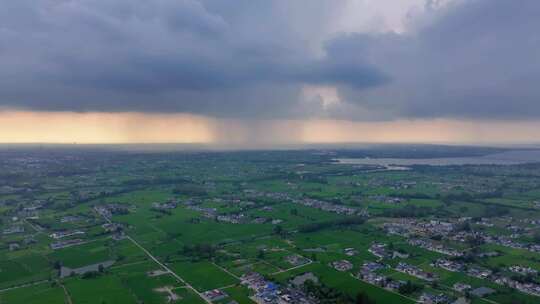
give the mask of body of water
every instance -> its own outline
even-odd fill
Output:
[[[429,165],[436,166],[459,165],[510,165],[530,163],[540,162],[540,150],[525,150],[523,151],[510,151],[501,153],[497,153],[484,156],[472,157],[433,158],[425,159],[411,159],[389,158],[340,158],[336,159],[337,163],[342,164],[376,165],[389,167],[396,166]]]

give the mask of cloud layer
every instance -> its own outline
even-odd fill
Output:
[[[370,60],[393,80],[391,84],[366,91],[344,86],[341,91],[345,99],[383,114],[414,118],[446,117],[471,119],[537,119],[540,115],[540,88],[537,84],[540,79],[540,36],[537,30],[540,26],[540,2],[532,0],[518,1],[492,0],[452,1],[438,9],[429,10],[410,24],[409,31],[403,35],[387,34],[375,36],[351,34],[341,38],[342,48],[354,53],[355,48],[361,50]]]
[[[540,1],[476,0],[428,1],[424,10],[410,12],[404,31],[399,33],[359,29],[355,33],[335,21],[348,14],[349,1],[316,0],[304,1],[279,0],[275,1],[255,0],[228,1],[194,0],[18,0],[2,3],[0,14],[0,107],[47,111],[155,112],[159,113],[182,112],[223,117],[251,118],[284,118],[327,117],[357,120],[382,120],[404,118],[479,118],[494,119],[539,118],[540,111],[540,38],[537,30],[540,26]],[[335,88],[339,101],[328,104],[322,95],[305,94],[306,89],[315,87]],[[369,18],[359,10],[358,19]],[[377,5],[392,6],[393,1]],[[363,6],[376,5],[367,0]]]

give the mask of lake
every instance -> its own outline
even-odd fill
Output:
[[[472,157],[433,158],[413,159],[385,158],[339,158],[335,159],[338,164],[378,165],[385,166],[389,166],[393,165],[400,166],[425,165],[439,166],[458,165],[512,165],[530,163],[540,162],[540,150],[522,150],[518,151],[510,151],[482,156]]]

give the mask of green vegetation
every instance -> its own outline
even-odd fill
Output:
[[[410,156],[410,151],[404,153],[392,148],[387,150],[359,151],[339,150],[203,152],[159,152],[139,153],[101,150],[3,151],[0,168],[0,303],[146,303],[207,303],[201,294],[218,289],[224,292],[212,303],[254,303],[253,299],[264,294],[243,283],[241,279],[258,272],[269,283],[275,283],[280,293],[320,303],[413,303],[423,295],[443,295],[449,302],[461,297],[470,297],[473,303],[537,303],[540,297],[497,282],[501,278],[524,284],[540,285],[540,225],[540,164],[517,165],[413,166],[406,170],[387,170],[383,166],[338,164],[332,159],[343,157]],[[478,155],[492,150],[434,149],[431,155]],[[495,291],[482,299],[471,294],[471,289],[489,287]],[[460,291],[453,288],[456,283],[470,285],[470,289]],[[303,275],[317,279],[293,285]],[[441,260],[457,268],[440,267]],[[476,269],[485,270],[487,275],[474,274]],[[422,148],[419,155],[427,155],[429,149]],[[277,296],[269,290],[265,297]],[[427,272],[433,279],[422,277]]]

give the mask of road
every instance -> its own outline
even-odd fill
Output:
[[[306,266],[307,266],[313,263],[314,262],[310,259],[308,259],[308,262],[304,264],[299,265],[297,266],[282,270],[272,273],[272,275],[275,275],[286,272],[296,269]]]
[[[2,289],[0,289],[0,293],[15,289],[32,286],[35,285],[41,284],[49,282],[49,280],[43,280],[39,281],[30,283],[26,283],[21,285],[13,286],[8,288]]]
[[[130,240],[130,241],[140,249],[151,259],[157,264],[168,272],[172,275],[179,281],[183,283],[187,288],[191,290],[204,300],[207,304],[212,304],[212,302],[206,298],[203,294],[198,291],[191,285],[177,274],[164,264],[162,263],[145,248],[130,236],[126,234],[126,239]],[[107,222],[112,224],[113,223],[110,219],[103,215],[102,216]]]
[[[65,296],[66,302],[67,300],[67,304],[73,304],[71,297],[64,284],[63,284],[59,282],[58,282],[62,288]]]
[[[214,262],[212,262],[213,265],[230,275],[235,278],[239,280],[241,279],[236,275],[224,268]]]

